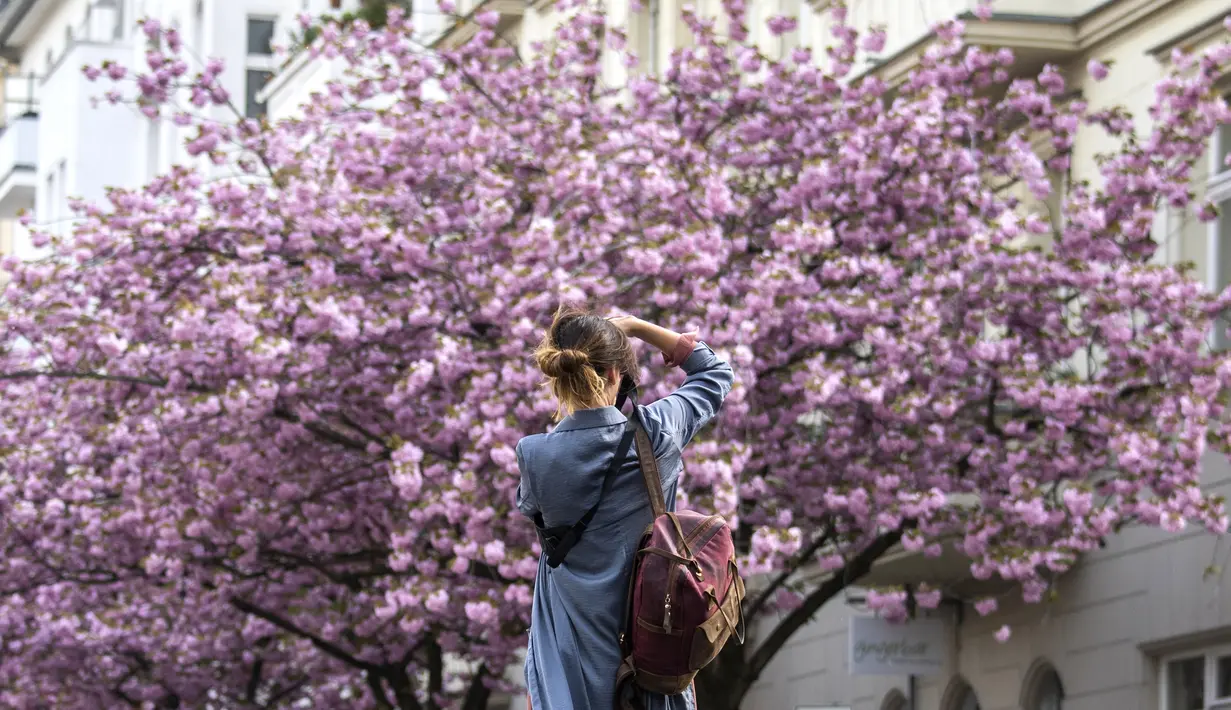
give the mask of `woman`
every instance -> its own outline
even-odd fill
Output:
[[[554,432],[524,437],[516,448],[521,477],[516,500],[522,513],[549,528],[573,525],[598,499],[628,419],[615,406],[622,376],[636,373],[636,361],[629,335],[661,350],[668,365],[682,367],[688,378],[673,394],[639,410],[659,464],[664,497],[668,510],[674,510],[677,481],[682,467],[682,449],[718,411],[733,382],[732,368],[692,334],[683,335],[629,316],[610,320],[575,309],[562,307],[536,353],[537,362],[558,401],[561,420]],[[635,449],[626,454],[583,537],[557,568],[539,559],[525,672],[531,710],[609,710],[613,707],[615,678],[622,659],[618,640],[634,553],[652,516]],[[696,710],[692,689],[678,696],[643,695],[644,710]]]

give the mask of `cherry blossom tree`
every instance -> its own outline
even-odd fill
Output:
[[[188,147],[204,164],[233,167],[237,180],[197,166],[180,167],[139,190],[113,190],[106,204],[80,204],[71,235],[35,234],[45,256],[5,262],[0,424],[0,705],[16,708],[481,708],[519,661],[539,549],[513,505],[518,437],[548,428],[554,407],[528,354],[560,300],[703,329],[736,368],[739,380],[720,418],[687,453],[682,505],[724,513],[738,528],[752,590],[745,615],[768,629],[743,648],[732,644],[698,682],[704,709],[734,708],[794,632],[895,546],[936,556],[948,540],[970,558],[974,574],[1016,582],[1028,601],[1043,599],[1049,578],[1125,524],[1226,530],[1225,508],[1197,487],[1202,457],[1227,453],[1231,358],[1204,345],[1231,295],[1209,293],[1186,267],[1158,263],[1150,228],[1160,207],[1214,216],[1187,188],[1212,131],[1231,114],[1213,88],[1231,58],[1227,45],[1174,61],[1178,72],[1160,83],[1146,134],[1121,109],[1090,110],[1052,66],[1033,79],[1013,79],[1011,53],[964,46],[960,22],[947,23],[902,86],[852,73],[858,47],[883,44],[883,32],[860,38],[841,18],[828,51],[767,58],[747,38],[742,0],[727,0],[724,24],[687,14],[695,39],[657,79],[636,74],[627,87],[604,86],[598,60],[624,40],[596,6],[580,4],[536,56],[519,58],[482,13],[477,38],[457,51],[424,52],[396,10],[383,28],[324,26],[312,51],[348,61],[350,74],[304,107],[302,117],[276,123],[198,120],[192,108],[228,103],[216,61],[192,70],[174,30],[144,24],[154,47],[141,71],[87,66],[87,75],[118,83],[105,96],[197,130]],[[1055,192],[1079,131],[1106,131],[1120,146],[1101,159],[1098,178]],[[868,602],[891,619],[938,602],[944,590],[875,590]],[[645,358],[643,401],[664,395],[679,379]]]

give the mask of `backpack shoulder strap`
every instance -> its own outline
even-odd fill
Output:
[[[593,519],[602,501],[610,490],[618,472],[631,447],[634,437],[634,427],[626,426],[604,478],[603,484],[598,499],[574,525],[567,529],[552,548],[548,551],[547,562],[550,567],[555,568],[563,561],[568,553],[580,540],[588,525]],[[542,527],[541,517],[536,517],[536,524]],[[554,529],[548,533],[554,533],[559,529]]]
[[[666,511],[660,475],[652,443],[643,425],[640,409],[634,401],[632,414],[629,420],[636,439],[638,459],[647,491],[655,518],[665,515]]]

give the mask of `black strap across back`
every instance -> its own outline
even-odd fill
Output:
[[[610,490],[622,464],[626,458],[635,438],[638,444],[639,462],[643,470],[643,474],[652,474],[653,484],[649,475],[645,477],[654,515],[661,515],[664,508],[658,472],[652,445],[641,424],[635,397],[635,387],[627,376],[621,383],[620,392],[615,407],[621,410],[626,400],[633,398],[632,412],[617,445],[614,456],[605,474],[604,481],[598,499],[574,525],[546,528],[541,513],[536,513],[533,519],[549,567],[556,568],[563,562],[568,553],[580,540],[587,527],[593,519],[603,499]]]
[[[545,528],[541,513],[536,513],[534,519],[541,545],[547,556],[547,564],[553,568],[558,567],[570,551],[580,540],[585,530],[594,517],[603,499],[609,491],[622,464],[628,454],[635,436],[631,422],[625,426],[623,434],[617,445],[613,459],[605,475],[603,485],[598,499],[574,525]]]

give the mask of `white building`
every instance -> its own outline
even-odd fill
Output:
[[[1129,528],[1058,581],[1059,600],[1045,605],[1023,605],[1012,592],[972,579],[968,563],[958,557],[927,561],[906,553],[892,554],[876,567],[865,584],[933,583],[950,597],[933,616],[942,627],[935,670],[917,677],[852,674],[847,623],[859,607],[836,599],[780,653],[743,704],[749,710],[1205,710],[1231,707],[1231,595],[1223,592],[1231,551],[1223,541],[1198,530],[1176,535]],[[967,23],[970,43],[1013,48],[1021,71],[1033,73],[1045,63],[1059,65],[1093,108],[1122,104],[1132,111],[1145,131],[1155,83],[1166,74],[1172,48],[1194,49],[1224,36],[1221,21],[1231,10],[1229,0],[997,0],[992,21]],[[1214,289],[1231,284],[1231,174],[1224,161],[1231,150],[1231,130],[1224,129],[1211,147],[1201,190],[1223,205],[1223,218],[1208,226],[1177,214],[1164,214],[1157,226],[1161,261],[1194,261]],[[887,25],[890,35],[882,53],[863,57],[863,72],[877,72],[891,81],[903,78],[930,41],[929,24],[974,10],[976,0],[846,0],[854,26]],[[721,0],[645,0],[642,12],[632,12],[628,0],[608,0],[611,24],[630,28],[630,43],[651,72],[664,68],[672,49],[690,41],[678,16],[685,3],[718,16]],[[755,39],[768,51],[783,54],[798,46],[823,47],[830,37],[823,12],[830,0],[755,0],[749,3]],[[499,30],[525,53],[560,21],[549,0],[460,0],[457,14],[465,16],[484,8],[501,14]],[[275,78],[270,87],[271,114],[287,115],[332,76],[321,66],[302,59],[293,77]],[[1090,129],[1080,134],[1069,179],[1097,178],[1095,155],[1111,147],[1106,137]],[[1209,458],[1204,485],[1215,494],[1231,487],[1231,469],[1218,457]],[[798,30],[780,38],[770,37],[759,20],[777,14],[799,16]],[[981,618],[970,606],[970,599],[988,593],[1005,594],[999,613]],[[453,47],[474,35],[475,26],[460,22],[443,29],[436,42]],[[1109,80],[1090,83],[1084,69],[1090,58],[1115,61]],[[613,60],[604,67],[604,80],[616,86],[625,78],[623,66]],[[1014,626],[1013,638],[1001,645],[992,633],[1005,623]]]
[[[227,64],[222,79],[238,112],[253,116],[264,114],[265,106],[255,96],[275,70],[272,42],[276,21],[288,4],[298,5],[300,0],[4,0],[0,2],[0,52],[8,64],[4,90],[4,126],[0,142],[0,219],[5,221],[0,233],[12,241],[11,248],[25,257],[33,253],[23,231],[12,223],[20,210],[32,211],[37,224],[55,230],[65,229],[70,218],[68,199],[78,197],[101,202],[109,186],[138,187],[174,164],[190,160],[182,146],[186,131],[167,120],[150,120],[128,106],[93,105],[108,88],[104,80],[92,84],[83,75],[80,67],[112,60],[130,67],[142,67],[148,42],[135,23],[145,16],[180,29],[188,53],[200,63],[207,57],[222,57]],[[227,110],[213,108],[221,118]]]
[[[946,630],[938,671],[917,677],[852,675],[848,655],[848,619],[857,611],[837,600],[797,633],[746,700],[748,710],[787,710],[825,707],[875,710],[1208,710],[1231,707],[1231,594],[1223,594],[1229,551],[1225,542],[1196,531],[1178,535],[1129,529],[1058,581],[1059,601],[1045,606],[1003,602],[1001,611],[984,619],[969,609],[969,598],[986,592],[959,559],[928,563],[904,554],[891,556],[874,570],[868,583],[937,583],[952,597],[936,615]],[[70,195],[99,200],[107,186],[138,186],[174,163],[185,161],[180,130],[166,122],[149,120],[127,107],[91,107],[89,99],[104,89],[82,77],[80,66],[112,59],[132,65],[141,61],[145,41],[134,21],[148,14],[182,30],[186,45],[199,56],[223,56],[229,66],[223,80],[242,113],[287,116],[340,72],[340,66],[302,53],[276,60],[272,45],[284,42],[296,13],[335,10],[333,0],[0,0],[0,51],[10,64],[0,136],[0,248],[29,254],[29,244],[11,222],[20,209],[33,210],[42,225],[64,224]],[[1062,67],[1094,108],[1122,103],[1135,113],[1143,130],[1154,84],[1166,73],[1172,47],[1196,48],[1219,37],[1230,0],[997,0],[994,20],[969,25],[971,42],[1013,48],[1026,72],[1050,61]],[[1196,262],[1213,289],[1231,284],[1231,174],[1223,160],[1231,150],[1231,130],[1212,145],[1202,190],[1224,205],[1224,218],[1208,226],[1171,214],[1159,220],[1160,260]],[[864,66],[891,79],[904,76],[929,41],[928,24],[972,9],[976,0],[847,0],[855,25],[886,24],[890,32],[886,48]],[[689,2],[708,14],[718,14],[720,0],[646,0],[643,12],[633,13],[627,0],[607,0],[613,23],[630,27],[630,40],[652,72],[664,67],[671,49],[689,41],[678,15]],[[752,18],[781,14],[800,16],[797,31],[774,39],[756,22],[757,39],[767,50],[784,53],[799,45],[820,48],[828,39],[823,0],[754,0]],[[460,0],[459,15],[490,8],[502,15],[500,30],[525,52],[560,20],[548,0]],[[450,45],[467,40],[474,27],[448,24],[430,6],[418,3],[416,21],[427,41]],[[1080,135],[1070,176],[1075,180],[1095,176],[1095,155],[1109,147],[1105,137],[1088,131]],[[1231,486],[1231,469],[1213,458],[1207,468],[1206,487],[1217,493]],[[1109,80],[1089,83],[1083,69],[1090,58],[1116,60]],[[999,645],[991,633],[1005,622],[1014,626],[1013,639]],[[614,60],[605,67],[604,79],[618,84],[625,70]]]

